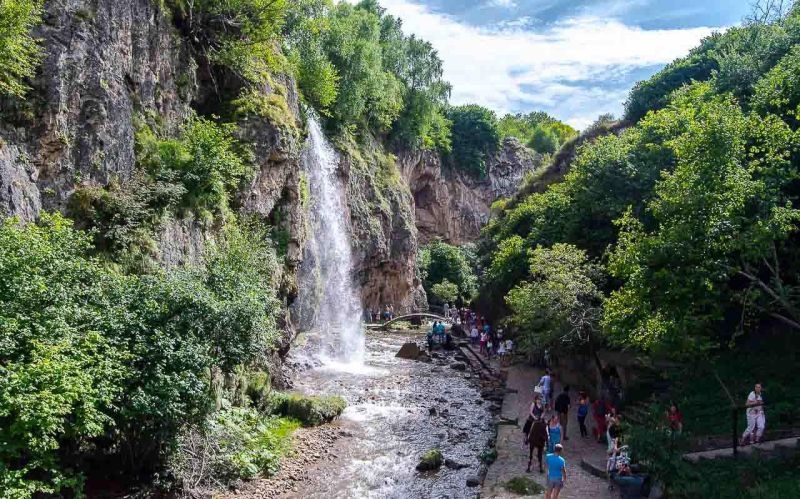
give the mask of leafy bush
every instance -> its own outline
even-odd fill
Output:
[[[275,331],[275,255],[262,238],[230,225],[218,246],[210,251],[202,268],[142,277],[120,275],[87,256],[91,243],[90,235],[72,229],[70,223],[59,215],[43,214],[38,224],[21,225],[12,219],[0,226],[0,396],[0,440],[0,481],[6,491],[25,496],[37,492],[58,494],[81,491],[81,473],[90,469],[99,472],[107,467],[134,474],[157,470],[181,428],[188,424],[201,424],[212,409],[209,398],[209,372],[231,372],[236,365],[257,363],[270,347]],[[101,466],[91,460],[102,455]]]
[[[452,123],[452,151],[449,159],[454,167],[469,173],[477,177],[483,177],[486,173],[486,159],[497,151],[501,140],[497,119],[493,111],[478,105],[465,105],[451,108],[447,110],[447,117]]]
[[[532,479],[526,476],[518,476],[506,481],[505,486],[506,490],[519,495],[534,495],[541,494],[546,489]]]
[[[458,286],[445,278],[442,282],[434,284],[431,288],[431,294],[443,303],[451,303],[455,302],[459,295],[459,291]]]
[[[588,260],[585,252],[567,244],[557,244],[550,248],[539,247],[529,253],[530,278],[510,291],[505,299],[512,312],[511,319],[520,331],[519,346],[532,353],[552,346],[581,345],[589,342],[596,331],[602,299],[598,284],[603,280],[602,269]]]
[[[305,426],[316,426],[330,422],[340,416],[346,407],[346,401],[338,396],[310,396],[295,394],[281,394],[275,393],[271,402],[274,413],[299,420]]]
[[[22,97],[28,89],[25,80],[32,77],[41,58],[39,41],[31,36],[31,30],[41,22],[42,16],[42,0],[0,0],[0,96],[6,95]]]
[[[263,474],[270,476],[278,471],[281,457],[288,450],[291,434],[300,424],[290,419],[263,416],[251,408],[226,406],[210,415],[201,427],[191,427],[178,438],[176,451],[169,464],[169,469],[184,487],[191,488],[203,485],[226,485],[237,479],[251,479]]]
[[[444,458],[441,450],[435,448],[428,451],[422,455],[419,462],[415,468],[419,471],[428,471],[440,468],[444,462]]]
[[[167,4],[171,9],[174,20],[185,36],[195,47],[196,53],[212,63],[227,67],[252,83],[261,84],[268,82],[273,71],[281,69],[286,66],[284,58],[278,50],[280,34],[287,8],[285,0],[230,0],[223,2],[212,0],[167,0]]]
[[[218,124],[205,118],[190,117],[181,128],[181,135],[175,139],[160,139],[147,127],[141,128],[137,134],[137,160],[156,181],[181,185],[185,191],[181,203],[182,207],[194,210],[201,214],[224,215],[228,210],[228,201],[244,180],[248,179],[254,172],[251,152],[233,138],[234,124]]]
[[[444,284],[444,280],[457,286],[457,295],[455,300],[470,301],[475,292],[477,279],[467,253],[467,248],[450,245],[439,240],[436,240],[423,247],[418,254],[417,263],[420,270],[424,288],[435,296],[438,296],[433,289],[435,284]],[[450,297],[450,285],[443,289],[440,285],[440,290],[446,290]]]

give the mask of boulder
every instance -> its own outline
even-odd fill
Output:
[[[450,363],[450,368],[459,371],[465,371],[467,367],[465,363],[463,362],[455,362],[451,364]]]
[[[428,471],[437,469],[441,467],[444,462],[443,455],[439,449],[431,449],[422,456],[419,463],[415,468],[419,471]]]
[[[412,342],[404,343],[396,355],[396,357],[406,359],[412,360],[416,360],[421,355],[422,351],[416,343]]]
[[[466,485],[469,487],[475,487],[480,486],[481,482],[480,477],[476,476],[469,476],[466,480]]]

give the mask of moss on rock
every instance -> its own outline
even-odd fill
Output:
[[[309,396],[294,394],[277,393],[273,395],[272,411],[277,414],[299,420],[305,426],[318,426],[332,421],[341,415],[347,405],[345,400],[338,396]]]
[[[434,448],[422,455],[419,462],[415,468],[419,471],[425,471],[434,470],[440,468],[444,462],[444,458],[442,453],[438,448]]]

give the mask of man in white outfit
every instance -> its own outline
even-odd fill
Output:
[[[763,434],[765,427],[765,415],[763,406],[762,389],[762,384],[756,383],[753,391],[749,395],[746,402],[746,408],[747,427],[741,439],[741,445],[746,445],[749,443],[757,443],[762,441]]]

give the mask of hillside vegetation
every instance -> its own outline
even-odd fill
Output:
[[[606,343],[620,347],[688,359],[734,345],[737,338],[772,324],[789,331],[800,331],[798,243],[798,191],[799,143],[800,6],[783,12],[754,20],[703,41],[699,47],[633,89],[627,104],[626,121],[582,141],[563,171],[563,181],[541,183],[499,206],[500,212],[484,230],[479,253],[485,270],[479,298],[498,317],[507,317],[522,335],[522,344],[531,351]]]

